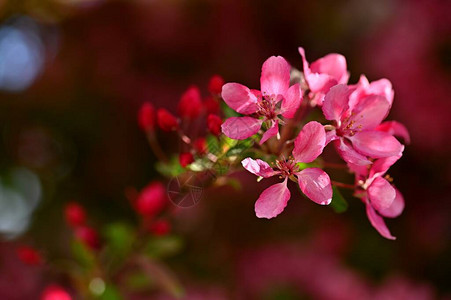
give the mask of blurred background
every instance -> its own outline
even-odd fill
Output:
[[[166,260],[192,299],[368,299],[370,295],[378,299],[451,299],[450,193],[451,171],[449,128],[451,83],[451,2],[436,0],[267,1],[153,0],[116,1],[112,0],[0,0],[0,299],[35,299],[47,284],[55,282],[66,287],[76,297],[77,291],[63,275],[46,265],[28,266],[18,259],[14,249],[23,244],[32,245],[50,260],[68,256],[69,229],[64,225],[63,208],[67,202],[76,200],[86,208],[95,227],[115,221],[137,222],[124,192],[129,186],[141,188],[160,175],[153,169],[156,161],[136,120],[137,111],[145,100],[174,112],[180,96],[190,84],[197,84],[207,94],[207,82],[214,73],[226,79],[258,88],[261,63],[270,55],[282,55],[295,67],[302,69],[297,47],[304,46],[309,62],[334,51],[346,56],[353,84],[363,72],[371,81],[384,77],[393,81],[396,99],[389,118],[402,122],[410,131],[412,142],[390,172],[406,201],[406,209],[398,219],[386,221],[397,241],[384,240],[368,223],[362,203],[348,194],[349,209],[342,215],[308,201],[298,195],[293,197],[284,213],[271,221],[256,219],[252,205],[266,183],[255,185],[253,176],[238,173],[244,187],[240,192],[230,188],[208,190],[198,205],[178,212],[173,231],[182,237],[184,245],[179,253]],[[179,145],[161,135],[165,151],[176,152]],[[166,295],[157,293],[136,299],[165,299]]]

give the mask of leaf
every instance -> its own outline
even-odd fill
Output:
[[[216,155],[219,154],[221,154],[221,149],[219,141],[217,137],[212,135],[207,135],[206,140],[207,147],[208,151],[209,152]]]
[[[156,170],[163,175],[167,177],[171,177],[171,178],[179,175],[185,172],[185,169],[181,166],[179,162],[178,157],[174,156],[173,156],[168,163],[161,162],[157,162],[155,166]]]
[[[119,300],[123,299],[120,294],[117,288],[110,284],[107,284],[105,288],[105,290],[102,295],[98,297],[98,299],[105,300]]]
[[[95,260],[93,252],[86,246],[82,243],[80,241],[74,240],[72,243],[71,247],[72,253],[76,261],[83,267],[87,269],[90,269],[94,266]]]
[[[234,117],[238,117],[241,116],[241,115],[228,106],[224,101],[220,101],[221,105],[221,108],[226,118]]]
[[[167,257],[175,254],[181,250],[182,246],[182,240],[178,236],[168,235],[167,236],[157,237],[149,241],[146,246],[145,251],[146,254],[154,258],[158,258]]]
[[[335,186],[333,186],[333,194],[332,201],[330,205],[335,212],[338,213],[342,213],[346,211],[348,207],[348,204],[344,197],[342,195],[338,188]]]
[[[104,235],[107,241],[107,245],[110,250],[114,255],[123,256],[127,254],[130,250],[133,244],[134,238],[134,234],[132,229],[128,225],[121,223],[114,223],[108,225],[105,230]]]

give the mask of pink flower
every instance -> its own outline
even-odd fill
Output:
[[[279,118],[279,114],[288,119],[293,118],[301,102],[302,98],[299,83],[290,87],[290,66],[284,58],[279,56],[272,56],[265,61],[262,67],[262,72],[260,80],[261,84],[261,91],[251,90],[246,86],[236,83],[228,83],[223,86],[222,91],[222,97],[229,107],[238,112],[247,116],[241,117],[232,117],[226,120],[222,125],[222,130],[225,135],[231,138],[240,140],[245,139],[257,133],[265,121],[269,129],[264,133],[260,143],[261,144],[278,133],[278,124],[284,122]]]
[[[191,120],[198,118],[202,111],[202,102],[200,92],[198,87],[193,85],[188,88],[182,95],[178,104],[178,112],[181,117],[186,119]]]
[[[391,105],[385,96],[372,94],[368,95],[364,95],[360,98],[352,97],[353,93],[356,89],[341,84],[331,88],[329,92],[326,94],[322,109],[327,120],[331,120],[335,122],[334,130],[327,132],[327,141],[336,140],[335,145],[342,158],[348,163],[356,165],[367,165],[372,163],[368,158],[381,158],[400,155],[405,147],[387,131],[382,130],[378,127],[387,115]]]
[[[349,76],[347,69],[346,58],[342,55],[333,53],[325,56],[317,60],[309,65],[306,59],[304,48],[300,47],[297,49],[302,57],[303,63],[304,76],[311,92],[315,94],[313,102],[318,105],[322,105],[324,95],[328,92],[330,88],[338,84],[345,84],[348,82]]]
[[[404,200],[402,195],[387,179],[383,177],[387,171],[402,155],[397,156],[382,158],[375,161],[369,170],[361,167],[361,171],[356,173],[357,184],[365,191],[360,195],[366,206],[366,210],[368,218],[373,227],[383,236],[388,239],[396,239],[391,234],[382,217],[394,218],[400,215],[404,208]]]
[[[305,125],[295,141],[295,146],[293,152],[293,158],[286,160],[276,160],[277,171],[273,169],[265,161],[258,159],[247,158],[242,161],[243,167],[250,172],[258,176],[265,178],[278,175],[284,178],[284,182],[275,184],[264,190],[258,199],[255,204],[255,211],[258,218],[273,218],[282,212],[286,206],[291,195],[287,185],[288,178],[297,178],[299,186],[305,195],[313,201],[321,205],[326,205],[330,204],[332,197],[332,190],[329,176],[322,170],[318,168],[308,168],[300,170],[297,163],[309,163],[313,161],[321,154],[326,142],[326,134],[324,128],[320,123],[312,121]]]

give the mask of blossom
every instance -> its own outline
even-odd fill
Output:
[[[261,91],[251,90],[246,86],[236,83],[228,83],[223,86],[222,91],[222,97],[227,105],[239,113],[246,116],[240,117],[232,117],[226,120],[222,125],[222,130],[225,135],[231,138],[240,140],[245,139],[257,133],[265,121],[268,126],[268,130],[263,134],[260,144],[279,133],[278,124],[284,122],[278,117],[281,115],[285,118],[292,119],[301,102],[302,98],[299,83],[290,87],[290,66],[284,58],[279,56],[272,56],[265,61],[262,67],[262,71],[260,80],[261,86]]]
[[[177,118],[168,111],[165,109],[158,109],[157,114],[157,122],[160,128],[165,131],[169,131],[176,130],[178,126],[178,122]]]
[[[313,102],[318,105],[322,105],[324,95],[328,92],[330,88],[338,84],[346,84],[349,78],[349,74],[347,68],[346,60],[344,56],[336,53],[329,54],[315,61],[309,65],[306,59],[304,48],[300,47],[297,49],[302,57],[303,63],[304,76],[311,92],[316,94]]]
[[[86,220],[86,213],[84,208],[79,204],[75,202],[71,202],[66,205],[65,210],[65,218],[67,223],[72,227],[76,227],[82,225],[84,225]]]
[[[22,262],[28,265],[37,265],[41,264],[43,260],[41,255],[35,248],[27,246],[21,246],[16,249],[16,251],[17,255]]]
[[[153,106],[150,102],[145,102],[141,107],[138,113],[138,123],[140,127],[143,131],[146,131],[153,130],[155,126],[155,110]]]
[[[266,178],[277,175],[285,179],[282,183],[275,184],[264,190],[258,199],[255,204],[255,211],[258,218],[273,218],[282,212],[286,206],[291,195],[287,185],[287,180],[296,176],[299,186],[304,194],[313,201],[321,205],[326,205],[330,204],[332,197],[332,190],[329,176],[322,170],[318,168],[306,168],[301,171],[297,163],[309,163],[313,161],[322,153],[326,140],[326,134],[323,126],[319,122],[312,121],[305,125],[295,140],[295,144],[293,152],[293,158],[276,161],[277,170],[272,169],[269,164],[262,160],[258,159],[247,158],[242,161],[243,167],[250,172],[258,176]]]
[[[335,140],[335,145],[340,155],[346,162],[357,165],[368,165],[372,162],[367,158],[380,158],[400,155],[405,147],[387,131],[377,130],[382,121],[387,115],[391,106],[386,97],[379,95],[364,95],[360,98],[351,97],[352,93],[357,89],[341,84],[334,87],[326,94],[322,109],[323,113],[327,120],[331,120],[335,122],[334,129],[328,132],[327,142]]]
[[[205,154],[207,151],[207,142],[205,138],[206,137],[198,137],[193,143],[193,147],[197,152],[199,154]]]
[[[57,285],[53,284],[47,286],[41,294],[40,297],[41,300],[71,300],[72,298],[68,292],[61,287]]]
[[[76,228],[75,229],[74,234],[75,232],[75,237],[86,246],[92,249],[93,250],[97,250],[101,247],[100,242],[98,234],[96,230],[91,227],[84,225],[83,225]]]
[[[157,220],[150,225],[149,228],[150,232],[157,236],[163,236],[169,233],[171,229],[171,225],[170,224],[167,220],[163,219],[159,219],[161,220]]]
[[[194,158],[192,154],[189,152],[183,152],[179,154],[179,161],[180,165],[184,168],[188,165],[194,162]]]
[[[218,116],[214,114],[209,114],[207,118],[207,125],[208,129],[213,135],[218,136],[220,135],[221,131],[222,119]]]
[[[167,196],[165,186],[160,182],[156,181],[152,182],[142,189],[139,195],[136,200],[135,204],[135,208],[138,214],[145,216],[153,216],[160,212],[163,209],[167,202]]]
[[[188,88],[182,95],[178,104],[178,114],[183,118],[191,120],[196,119],[201,114],[203,106],[202,104],[200,92],[198,87],[193,85]]]
[[[224,84],[224,80],[221,76],[217,75],[213,75],[209,80],[208,89],[212,95],[218,95],[221,93],[222,87]]]
[[[382,217],[394,218],[400,215],[404,208],[404,200],[402,195],[387,179],[383,177],[387,171],[401,156],[401,155],[378,159],[374,162],[369,170],[365,168],[361,168],[356,174],[357,183],[359,188],[363,189],[363,193],[358,194],[362,199],[365,204],[368,218],[373,227],[383,236],[388,239],[396,239],[391,234]]]

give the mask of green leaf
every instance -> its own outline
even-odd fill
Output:
[[[241,115],[227,105],[224,101],[220,101],[221,105],[221,108],[226,118],[235,117],[237,117]]]
[[[333,186],[333,196],[332,201],[330,205],[335,212],[338,213],[342,213],[346,211],[348,207],[348,204],[344,197],[342,195],[338,188],[335,186]]]
[[[76,261],[83,267],[87,269],[90,269],[94,266],[95,260],[93,252],[86,246],[82,243],[80,241],[74,240],[72,243],[71,247],[72,249],[72,253]]]
[[[134,238],[134,234],[132,229],[128,225],[121,223],[114,223],[108,225],[105,230],[104,235],[106,239],[108,247],[113,254],[123,256],[127,254],[130,250],[133,244]]]
[[[217,154],[221,154],[221,147],[219,141],[217,137],[212,135],[207,135],[206,140],[207,148],[210,153],[217,155]]]
[[[182,246],[182,240],[178,236],[168,235],[169,236],[156,237],[148,242],[145,249],[146,254],[152,257],[157,258],[167,257],[173,255],[177,253],[181,250]]]
[[[101,296],[98,297],[98,299],[105,300],[119,300],[123,299],[118,290],[116,287],[110,284],[107,284],[104,292]]]
[[[156,170],[164,176],[169,177],[174,177],[179,175],[185,172],[185,169],[181,166],[179,162],[178,157],[174,156],[173,156],[168,163],[161,162],[157,162],[155,166]]]

